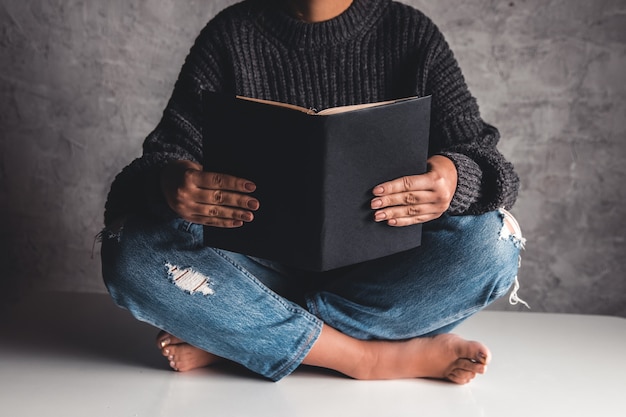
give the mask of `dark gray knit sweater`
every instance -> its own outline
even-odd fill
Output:
[[[416,95],[421,96],[432,95],[432,115],[430,154],[442,154],[453,160],[458,172],[458,186],[449,210],[450,214],[477,214],[513,205],[517,195],[519,180],[512,167],[496,149],[500,133],[481,119],[476,101],[469,92],[459,67],[443,36],[430,19],[410,6],[388,0],[355,0],[348,10],[334,19],[318,23],[305,23],[285,14],[272,0],[247,0],[222,10],[201,32],[187,58],[161,121],[144,142],[142,156],[131,163],[114,180],[106,203],[105,224],[124,214],[144,212],[149,205],[164,201],[159,185],[159,170],[174,159],[202,160],[200,91],[206,89],[289,103],[319,110],[334,106],[372,102]]]

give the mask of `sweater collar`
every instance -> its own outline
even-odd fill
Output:
[[[264,3],[264,7],[260,7],[257,23],[262,31],[289,47],[304,48],[313,48],[329,44],[336,44],[352,38],[370,25],[382,15],[383,11],[391,0],[354,0],[347,10],[338,16],[326,21],[311,23],[302,21],[294,17],[273,1],[261,0],[257,4]]]

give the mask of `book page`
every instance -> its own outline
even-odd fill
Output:
[[[412,98],[406,98],[384,101],[380,102],[351,105],[335,107],[325,109],[316,113],[316,114],[321,115],[329,115],[358,110],[374,107],[386,105],[395,103],[410,99]]]
[[[333,107],[319,111],[313,109],[309,109],[299,106],[291,104],[267,100],[253,98],[242,96],[236,96],[236,98],[260,103],[264,104],[277,106],[299,111],[313,115],[330,115],[380,106],[391,104],[418,97],[410,97],[398,99],[379,102]]]
[[[279,102],[268,100],[253,98],[242,96],[236,96],[237,100],[238,99],[246,100],[259,103],[287,108],[294,110],[300,111],[309,114],[316,114],[315,109],[307,109],[303,107],[291,104]]]

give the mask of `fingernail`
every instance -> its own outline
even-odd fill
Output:
[[[384,188],[382,186],[378,186],[374,188],[373,191],[374,194],[380,194],[384,193]]]
[[[248,191],[254,191],[256,189],[256,185],[252,183],[248,182],[247,181],[244,185],[245,189]]]
[[[374,208],[378,208],[382,207],[383,204],[381,199],[374,199],[371,204],[371,207]]]
[[[386,213],[384,212],[379,212],[375,214],[375,220],[379,221],[382,220],[386,219]]]
[[[169,349],[165,349],[165,351],[164,351],[166,355],[169,355],[170,354],[170,350]]]
[[[259,205],[259,203],[255,200],[251,200],[247,202],[247,207],[254,210],[258,209]]]
[[[168,338],[165,339],[160,342],[161,349],[162,348],[163,348],[170,344],[171,342],[172,341]]]
[[[173,355],[169,355],[171,356],[168,356],[168,360],[173,361],[174,358]]]
[[[174,369],[176,369],[176,366],[174,361],[170,361],[169,365]]]

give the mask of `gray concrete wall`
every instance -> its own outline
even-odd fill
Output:
[[[102,209],[108,188],[115,174],[140,152],[141,141],[159,119],[185,55],[199,30],[218,10],[234,1],[114,0],[3,0],[0,7],[0,272],[3,297],[37,288],[54,288],[72,291],[105,291],[100,278],[99,245],[91,255],[94,238],[102,226]],[[626,0],[535,0],[494,1],[490,0],[407,1],[428,13],[448,37],[486,119],[500,128],[503,136],[501,150],[516,166],[522,179],[522,191],[514,212],[523,226],[528,242],[520,270],[521,295],[537,311],[626,315],[626,210],[625,206],[626,154]],[[495,308],[509,308],[502,301]]]

